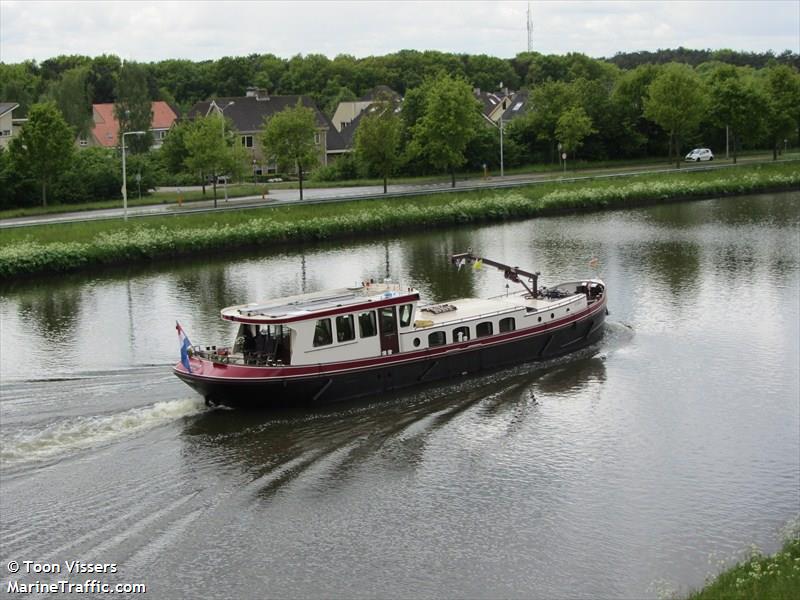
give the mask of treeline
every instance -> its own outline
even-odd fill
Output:
[[[248,56],[199,61],[172,59],[142,64],[145,72],[146,87],[150,100],[164,100],[186,110],[196,102],[217,96],[242,96],[249,86],[257,86],[275,94],[303,94],[311,96],[319,107],[331,115],[339,101],[355,99],[380,84],[388,85],[403,96],[408,89],[417,87],[426,79],[440,72],[465,79],[471,86],[487,90],[532,88],[549,80],[560,81],[580,76],[583,72],[613,65],[618,73],[647,64],[684,63],[694,67],[710,61],[757,69],[783,63],[800,70],[800,55],[787,50],[780,54],[678,48],[653,52],[620,53],[609,59],[594,59],[579,53],[556,55],[523,52],[511,58],[426,51],[404,50],[382,56],[370,56],[358,59],[350,55],[341,54],[332,59],[320,54],[298,55],[287,59],[270,54],[252,54]],[[0,101],[13,101],[21,104],[15,116],[24,117],[33,103],[68,93],[82,80],[85,84],[88,104],[117,102],[117,84],[122,68],[122,59],[113,55],[98,56],[62,55],[41,62],[29,61],[13,64],[0,63]]]
[[[761,53],[736,51],[728,49],[711,50],[707,49],[701,50],[679,47],[675,49],[661,49],[654,51],[619,52],[607,60],[622,69],[626,70],[647,64],[664,64],[672,62],[684,63],[694,67],[707,62],[715,61],[742,67],[750,67],[758,69],[767,67],[775,63],[788,65],[800,70],[800,55],[788,49],[777,55],[771,51]]]

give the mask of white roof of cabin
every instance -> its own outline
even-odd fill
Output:
[[[384,300],[390,298],[417,294],[416,290],[402,287],[397,284],[388,284],[381,283],[349,288],[343,288],[296,295],[257,303],[251,303],[227,307],[221,310],[221,316],[234,319],[241,318],[257,319],[262,316],[265,320],[282,319],[312,318],[314,314],[343,308],[345,313],[348,305],[357,306],[368,302]],[[408,300],[415,302],[415,298]]]

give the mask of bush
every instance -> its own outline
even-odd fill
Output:
[[[310,181],[321,182],[335,181],[338,180],[338,174],[334,165],[327,165],[325,166],[321,166],[317,168],[310,174]]]
[[[40,202],[41,191],[33,180],[25,178],[23,174],[17,171],[8,151],[0,147],[0,209],[33,206],[37,206]]]
[[[312,172],[310,178],[312,181],[321,182],[338,181],[358,179],[360,175],[359,171],[358,164],[353,156],[349,154],[344,154],[337,159],[332,164],[319,167]]]
[[[121,160],[114,150],[98,147],[92,147],[80,151],[75,154],[71,167],[55,183],[53,187],[53,200],[58,203],[78,203],[117,198],[121,197]]]

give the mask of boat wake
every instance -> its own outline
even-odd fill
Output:
[[[0,463],[5,467],[62,457],[67,454],[100,446],[124,437],[157,427],[187,417],[208,411],[201,399],[193,397],[177,400],[162,401],[112,414],[93,416],[82,416],[62,419],[42,425],[16,427],[10,432],[7,427],[0,436]]]

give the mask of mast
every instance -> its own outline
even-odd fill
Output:
[[[516,266],[511,266],[483,257],[476,256],[470,252],[455,254],[451,256],[451,263],[455,265],[480,262],[503,271],[504,277],[509,280],[520,284],[530,293],[533,298],[539,297],[538,288],[538,279],[540,272],[531,272],[521,269]],[[530,287],[520,276],[527,278],[531,283]]]
[[[529,53],[533,52],[533,23],[531,7],[530,2],[528,2],[527,11],[527,50]]]

